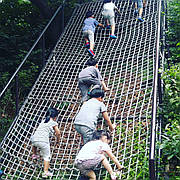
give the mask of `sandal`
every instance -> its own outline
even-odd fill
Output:
[[[43,178],[52,177],[53,175],[53,173],[52,173],[48,171],[49,172],[43,172],[42,175]]]
[[[116,179],[120,176],[120,172],[118,171],[117,171],[112,174],[111,175],[111,180],[118,180]]]
[[[32,158],[34,160],[39,158],[39,156],[35,154],[34,154],[33,153]]]

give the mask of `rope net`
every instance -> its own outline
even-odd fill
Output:
[[[107,85],[111,90],[106,93],[104,101],[108,108],[108,113],[112,120],[116,122],[117,128],[113,135],[111,146],[114,153],[125,168],[120,178],[125,179],[136,179],[140,171],[143,167],[142,162],[148,158],[149,137],[150,123],[152,104],[152,93],[154,65],[156,56],[156,36],[158,24],[158,12],[159,0],[148,0],[144,9],[143,16],[146,22],[140,23],[136,20],[133,3],[128,0],[115,1],[115,3],[122,13],[115,16],[116,28],[115,33],[119,39],[113,40],[109,38],[110,31],[106,29],[96,28],[95,37],[95,46],[94,51],[99,62],[99,69]],[[80,144],[80,136],[75,130],[73,126],[74,119],[80,108],[80,100],[81,98],[77,84],[78,73],[85,67],[85,63],[89,57],[84,45],[82,30],[83,23],[86,12],[90,9],[94,12],[96,19],[100,22],[104,22],[101,14],[103,5],[102,1],[97,1],[84,4],[76,8],[70,20],[52,53],[47,63],[23,105],[19,113],[1,144],[1,153],[0,168],[4,171],[5,175],[2,179],[41,179],[41,175],[43,166],[43,160],[41,159],[36,163],[32,161],[32,147],[30,141],[30,137],[44,117],[47,110],[50,106],[57,107],[60,111],[58,125],[61,132],[61,139],[59,145],[55,147],[56,141],[55,137],[50,138],[52,158],[50,162],[50,166],[53,171],[53,175],[52,179],[60,179],[64,180],[69,179],[73,180],[78,179],[80,174],[73,164],[75,158],[79,150]],[[108,179],[108,173],[101,167],[97,174],[97,179]],[[106,128],[105,122],[100,117],[98,128]],[[114,170],[117,167],[113,166]]]

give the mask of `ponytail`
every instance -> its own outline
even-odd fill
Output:
[[[58,116],[59,113],[57,109],[53,108],[49,108],[46,114],[46,118],[44,123],[48,123],[50,119],[50,118],[54,118]]]

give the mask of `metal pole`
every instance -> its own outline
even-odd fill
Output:
[[[42,39],[42,62],[44,68],[46,62],[45,61],[45,34],[43,34]]]
[[[161,0],[159,1],[158,18],[158,24],[157,37],[156,54],[156,59],[154,69],[153,89],[153,93],[152,108],[151,129],[150,138],[150,144],[149,161],[149,166],[150,180],[155,180],[156,178],[155,161],[155,151],[156,133],[156,125],[157,107],[157,101],[158,83],[158,71],[159,65],[158,67],[159,59],[159,50],[160,38],[160,34],[161,16]]]
[[[64,3],[62,6],[61,20],[61,32],[65,31],[64,30]]]
[[[17,73],[15,78],[16,88],[16,117],[18,115],[19,109],[19,80],[18,75]]]

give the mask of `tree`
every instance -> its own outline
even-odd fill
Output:
[[[61,11],[60,13],[58,13],[56,17],[50,26],[48,30],[48,35],[53,43],[53,44],[56,43],[56,42],[63,30],[62,24],[63,24],[62,20],[63,21],[61,17],[63,16]],[[53,15],[54,12],[53,11],[50,7],[48,3],[48,0],[30,0],[32,3],[33,4],[38,8],[41,14],[44,19],[50,20]]]

